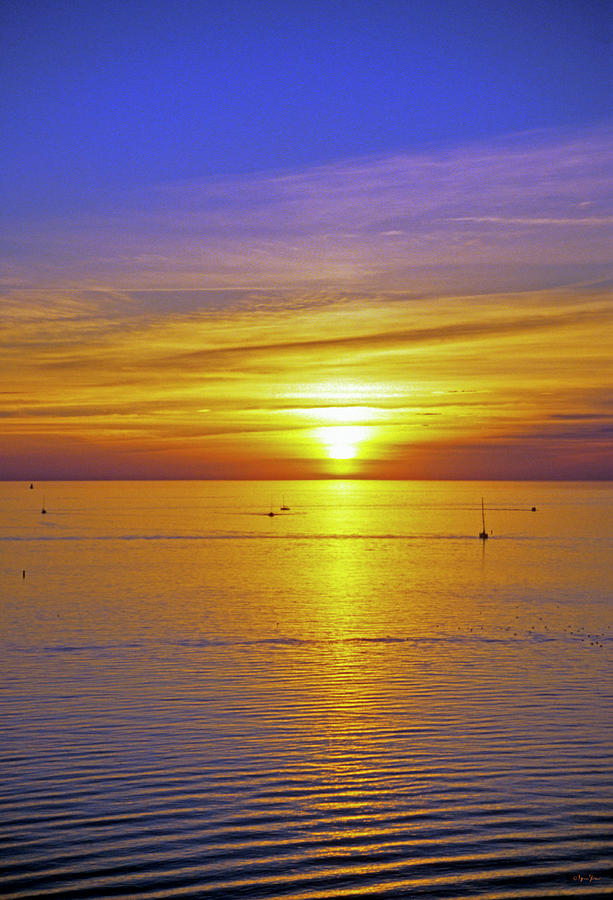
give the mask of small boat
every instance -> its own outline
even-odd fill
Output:
[[[32,490],[34,486],[33,487],[33,483],[30,483],[29,488],[31,490]]]
[[[285,504],[285,501],[283,496],[283,501],[281,507],[279,508],[283,511],[289,511],[290,509],[290,507]]]
[[[484,502],[482,497],[482,530],[479,535],[479,539],[485,540],[489,537],[485,527],[484,506]]]
[[[41,514],[43,514],[43,515],[47,513],[45,506],[44,496],[41,510]]]

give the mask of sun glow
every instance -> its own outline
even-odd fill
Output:
[[[372,426],[354,425],[339,425],[337,426],[323,426],[315,430],[313,436],[324,446],[328,459],[341,460],[348,460],[353,459],[360,455],[363,443],[371,436],[373,430]]]

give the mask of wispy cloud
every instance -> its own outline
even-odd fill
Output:
[[[502,474],[510,458],[509,475],[516,478],[532,452],[556,473],[604,472],[611,435],[611,276],[611,133],[601,128],[573,140],[529,135],[493,145],[426,154],[348,161],[303,172],[267,174],[251,178],[170,184],[119,198],[96,214],[33,225],[25,241],[16,234],[4,248],[10,284],[0,296],[0,406],[7,472],[19,471],[25,452],[39,463],[70,457],[83,477],[89,460],[96,472],[201,475],[266,474],[282,459],[296,478],[313,452],[310,430],[332,423],[372,426],[377,436],[372,473],[389,476]],[[405,470],[409,457],[422,467]]]
[[[475,216],[456,217],[453,221],[503,225],[554,226],[574,227],[579,226],[609,228],[613,223],[613,216],[575,217],[569,218],[535,217],[529,218],[525,217]]]
[[[13,286],[128,289],[239,288],[319,289],[335,286],[344,290],[394,288],[423,292],[520,289],[602,275],[610,261],[613,148],[612,132],[603,128],[570,139],[545,134],[520,136],[505,142],[446,151],[346,161],[298,172],[266,173],[250,178],[203,180],[162,185],[113,199],[95,215],[77,215],[71,220],[30,223],[25,240],[14,235],[3,253]]]

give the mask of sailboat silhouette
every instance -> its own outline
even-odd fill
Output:
[[[485,540],[489,537],[485,527],[484,506],[483,496],[481,499],[482,511],[482,530],[479,535],[479,539]]]

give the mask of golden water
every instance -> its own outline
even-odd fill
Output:
[[[613,890],[613,591],[613,486],[606,484],[375,482],[161,482],[0,484],[2,811],[0,881],[5,898],[158,898],[515,897],[609,896]],[[492,539],[480,542],[482,494]]]

